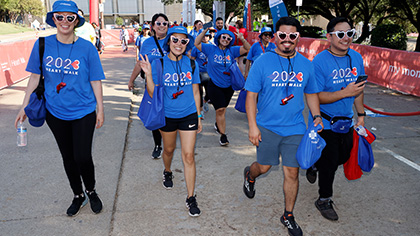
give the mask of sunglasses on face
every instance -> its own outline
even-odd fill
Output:
[[[298,37],[299,36],[299,32],[288,33],[279,31],[277,32],[277,36],[278,36],[280,40],[286,40],[286,38],[288,38],[292,41],[295,41]]]
[[[328,33],[330,34],[334,34],[340,39],[344,38],[346,35],[348,38],[352,38],[355,34],[355,29],[349,29],[351,30],[343,31],[336,31]]]
[[[269,33],[263,33],[262,36],[269,37],[271,37],[271,34]]]
[[[77,18],[77,16],[75,15],[66,15],[54,14],[54,18],[59,22],[65,21],[64,20],[65,18],[67,22],[70,23],[74,22]]]
[[[158,26],[162,26],[160,25],[167,26],[168,24],[168,22],[161,22],[157,21],[154,23]]]
[[[231,37],[224,35],[223,35],[220,37],[224,40],[226,40],[230,42],[232,39]]]
[[[180,41],[182,45],[187,45],[189,43],[189,39],[187,38],[180,39],[174,36],[171,36],[171,41],[175,44],[176,44]]]

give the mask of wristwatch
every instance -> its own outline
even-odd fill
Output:
[[[366,112],[362,112],[364,113],[357,113],[358,116],[366,116]]]
[[[314,120],[319,117],[320,118],[322,119],[322,116],[320,115],[315,115],[314,117],[313,115],[313,120]]]

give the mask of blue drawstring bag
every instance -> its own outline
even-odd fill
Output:
[[[245,83],[245,79],[236,62],[237,61],[233,61],[229,68],[231,79],[231,85],[233,90],[240,90],[244,88]]]
[[[239,111],[240,112],[246,113],[246,105],[245,107],[247,91],[244,89],[242,89],[239,94],[238,97],[238,98],[235,105],[235,109]]]
[[[322,126],[319,124],[316,128],[313,123],[311,123],[305,133],[298,147],[296,155],[297,160],[299,164],[302,169],[307,169],[314,165],[318,161],[321,156],[322,151],[326,145],[325,140],[321,137],[317,131],[322,130]]]
[[[149,130],[155,130],[164,127],[166,124],[164,108],[163,100],[164,100],[163,94],[162,73],[163,64],[163,60],[161,60],[160,66],[158,62],[156,65],[157,73],[159,77],[159,85],[155,86],[153,94],[153,98],[150,97],[146,88],[145,90],[142,101],[139,108],[138,116],[144,124],[145,127]]]
[[[366,129],[367,135],[368,133],[367,137],[359,136],[358,158],[358,163],[361,169],[365,172],[370,172],[372,169],[374,165],[374,159],[373,152],[371,147],[371,143],[376,139],[376,136],[368,130]]]

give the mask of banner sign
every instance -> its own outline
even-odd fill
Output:
[[[250,0],[246,0],[245,3],[244,11],[243,22],[243,27],[247,29],[247,31],[252,31],[251,15],[251,11]]]
[[[269,5],[273,20],[273,24],[274,28],[277,22],[281,17],[288,16],[287,10],[283,0],[269,0]],[[273,30],[276,31],[278,30]]]

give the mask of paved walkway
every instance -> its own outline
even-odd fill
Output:
[[[255,148],[249,143],[247,135],[248,129],[245,115],[234,110],[235,94],[227,112],[227,133],[231,143],[229,147],[220,147],[217,136],[213,130],[214,114],[213,108],[206,114],[203,131],[198,137],[196,148],[197,176],[196,190],[198,203],[203,213],[199,218],[189,217],[185,205],[186,190],[180,153],[178,148],[173,159],[174,187],[171,191],[163,188],[161,182],[163,167],[162,160],[151,160],[153,144],[151,133],[144,128],[136,115],[144,87],[139,78],[136,82],[137,90],[135,95],[127,90],[127,82],[135,62],[133,49],[123,54],[120,48],[107,48],[102,58],[103,65],[107,78],[103,83],[106,120],[104,127],[96,131],[93,152],[96,168],[97,190],[105,204],[103,212],[95,216],[87,206],[76,217],[70,218],[64,214],[73,197],[64,172],[60,155],[51,132],[46,125],[40,128],[28,127],[28,147],[16,148],[16,133],[13,123],[23,98],[27,80],[0,91],[0,128],[2,132],[0,139],[0,180],[0,235],[73,235],[124,236],[129,235],[287,235],[287,231],[280,223],[279,218],[284,210],[282,188],[283,175],[280,167],[274,168],[267,174],[257,179],[255,199],[247,199],[242,191],[243,168],[255,160]],[[355,181],[346,181],[341,166],[336,175],[334,200],[340,219],[336,222],[331,222],[321,217],[314,205],[317,195],[317,186],[309,184],[305,178],[305,170],[300,170],[300,189],[294,213],[305,235],[323,236],[374,235],[419,235],[420,171],[393,157],[397,154],[420,165],[420,137],[419,116],[411,117],[367,117],[367,125],[378,137],[373,146],[376,163],[372,172]],[[402,95],[371,84],[366,87],[365,104],[378,109],[394,112],[420,111],[420,98]]]

